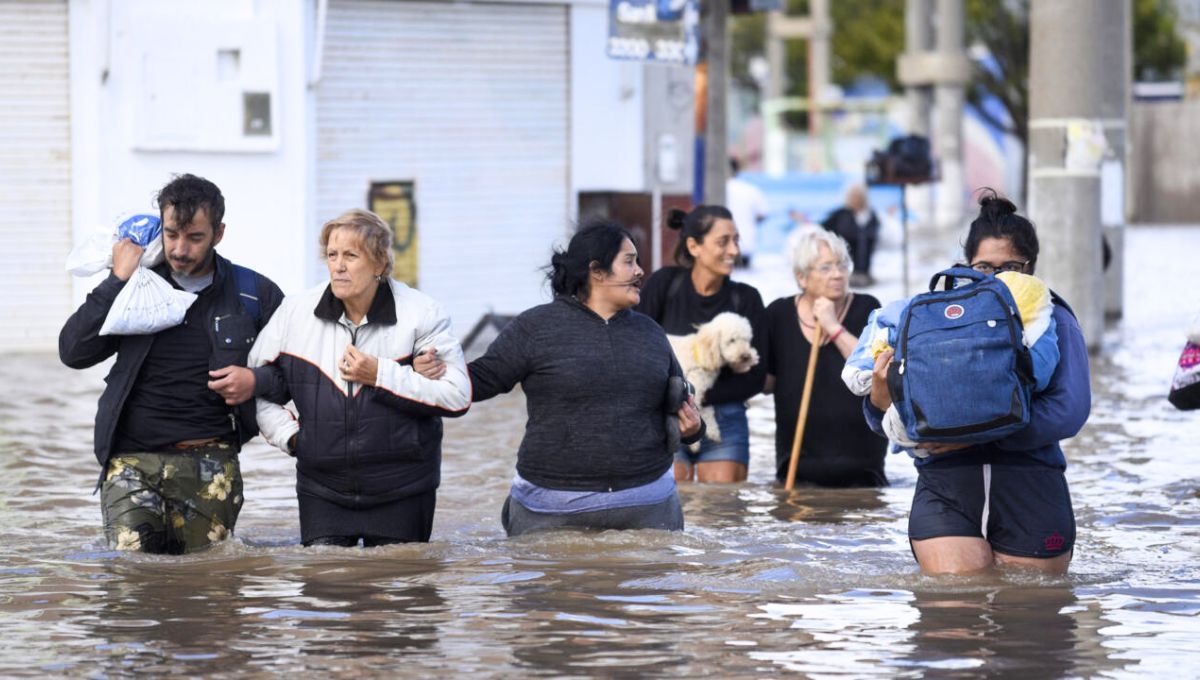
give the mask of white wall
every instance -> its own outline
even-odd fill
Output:
[[[606,55],[605,46],[608,33],[608,3],[572,5],[570,16],[571,69],[571,195],[573,203],[579,191],[599,190],[646,191],[643,155],[643,70],[641,62],[612,60]],[[570,209],[573,215],[578,211],[574,202]]]
[[[173,174],[188,172],[208,178],[220,187],[226,200],[225,237],[218,249],[224,256],[266,274],[289,293],[305,285],[305,262],[315,257],[315,246],[306,239],[312,147],[307,81],[311,58],[312,6],[288,0],[227,0],[202,4],[177,0],[75,0],[71,4],[73,230],[77,241],[122,210],[156,210],[153,198]],[[274,134],[268,138],[240,138],[242,90],[270,91]],[[218,72],[218,49],[239,50],[238,67]],[[81,299],[95,281],[77,280],[74,297]]]
[[[153,195],[176,173],[191,172],[214,181],[226,195],[226,236],[219,249],[223,255],[265,273],[289,293],[305,288],[321,276],[312,235],[317,229],[315,207],[315,100],[307,85],[313,68],[316,0],[226,0],[198,3],[181,0],[70,0],[71,47],[72,227],[76,242],[123,210],[155,210]],[[570,29],[570,189],[567,212],[574,217],[578,190],[644,191],[646,187],[644,152],[644,84],[641,63],[610,60],[605,53],[608,4],[600,0],[568,0]],[[243,48],[243,64],[259,87],[265,77],[272,85],[275,139],[238,145],[221,142],[220,126],[230,124],[228,108],[188,94],[200,90],[212,93],[212,83],[196,82],[216,78],[217,49]],[[249,64],[253,47],[238,43],[256,31],[268,31],[275,42],[275,57],[265,73],[261,62]],[[168,132],[179,122],[169,117],[175,108],[198,129],[194,139],[179,141],[146,129],[146,121],[166,121]],[[173,87],[157,88],[147,84],[146,61],[157,65],[174,60],[185,73]],[[95,280],[75,280],[76,303],[94,286]],[[250,33],[239,36],[227,26],[250,27]],[[141,106],[150,106],[155,116],[138,115]]]

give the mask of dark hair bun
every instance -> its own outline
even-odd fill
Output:
[[[994,219],[1017,213],[1017,206],[1009,200],[1000,196],[993,189],[984,189],[979,199],[980,211],[981,216]]]
[[[677,208],[673,208],[668,211],[666,218],[666,226],[671,229],[676,230],[681,230],[684,226],[685,220],[687,216],[686,212]]]

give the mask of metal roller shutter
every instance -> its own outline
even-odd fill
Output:
[[[552,242],[566,232],[569,206],[567,10],[560,5],[537,5],[333,0],[329,5],[321,78],[317,92],[318,148],[317,171],[317,218],[321,223],[351,207],[363,207],[371,181],[415,180],[419,252],[419,287],[448,307],[460,335],[490,308],[502,313],[516,312],[546,299],[539,268],[548,263]]]
[[[69,105],[68,18],[66,1],[6,0],[0,3],[0,234],[7,252],[0,273],[0,350],[50,349],[55,346],[57,335],[71,308],[71,281],[63,266],[71,244]]]

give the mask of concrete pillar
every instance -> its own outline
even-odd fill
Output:
[[[825,116],[823,105],[831,79],[831,54],[830,42],[832,30],[829,12],[829,0],[810,0],[809,5],[812,30],[809,38],[808,50],[809,133],[810,143],[808,161],[808,170],[816,172],[825,170],[821,139]]]
[[[1111,252],[1111,261],[1105,273],[1105,288],[1106,292],[1105,313],[1107,318],[1120,318],[1123,314],[1125,261],[1124,252],[1125,247],[1124,230],[1131,214],[1132,198],[1132,183],[1129,179],[1131,169],[1130,118],[1132,112],[1133,52],[1133,9],[1131,3],[1124,3],[1124,61],[1119,66],[1124,74],[1124,92],[1121,99],[1122,113],[1122,128],[1109,131],[1108,137],[1114,152],[1113,156],[1117,165],[1109,182],[1102,182],[1102,199],[1110,205],[1119,205],[1118,214],[1104,220],[1104,229]],[[1120,200],[1113,200],[1106,192],[1114,192]]]
[[[931,138],[931,119],[932,87],[929,80],[924,78],[908,78],[903,67],[920,60],[933,50],[932,11],[932,0],[906,0],[905,13],[905,26],[906,34],[905,51],[902,57],[901,77],[905,84],[905,93],[908,116],[907,133]],[[931,236],[935,206],[934,193],[929,185],[911,187],[908,192],[909,209],[918,221],[911,225],[913,232]]]
[[[907,0],[905,11],[905,27],[906,33],[905,54],[914,57],[931,49],[932,45],[930,25],[930,0]],[[929,86],[914,85],[906,87],[905,95],[908,112],[908,129],[910,133],[928,137],[930,133],[930,108],[931,92]]]
[[[728,171],[727,130],[727,100],[729,89],[729,55],[727,33],[729,3],[718,0],[708,0],[703,3],[701,26],[705,43],[705,60],[707,64],[707,104],[705,134],[705,149],[703,195],[705,204],[725,205],[725,183]]]
[[[965,86],[963,82],[941,81],[934,86],[934,150],[939,159],[940,179],[936,190],[935,225],[939,237],[950,239],[957,235],[963,223],[965,180],[963,161],[962,125],[965,100]],[[937,26],[935,44],[938,55],[950,59],[961,59],[964,54],[965,11],[964,0],[937,0]]]
[[[1068,135],[1088,126],[1102,130],[1110,148],[1124,154],[1127,84],[1132,70],[1127,50],[1111,47],[1127,45],[1131,19],[1124,0],[1032,0],[1030,20],[1031,32],[1028,214],[1037,226],[1041,249],[1037,273],[1074,308],[1090,349],[1099,347],[1104,323],[1105,289],[1102,270],[1101,163],[1080,163],[1088,154],[1072,153],[1073,162],[1068,162]]]
[[[786,43],[780,27],[785,16],[782,11],[776,10],[769,13],[767,19],[766,56],[768,63],[768,74],[767,90],[762,100],[762,117],[764,129],[763,167],[765,172],[772,176],[780,176],[787,171],[787,157],[786,138],[778,113],[772,108],[774,103],[784,96],[786,84]]]

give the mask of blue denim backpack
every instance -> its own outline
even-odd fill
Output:
[[[1028,425],[1033,376],[1031,357],[1023,342],[1023,328],[1016,304],[1007,286],[1000,280],[966,267],[954,267],[936,274],[930,281],[930,291],[913,297],[899,319],[894,360],[888,369],[888,391],[910,438],[919,442],[983,443],[1006,436]],[[964,285],[953,287],[961,279],[968,280]],[[936,290],[944,279],[946,290]]]

